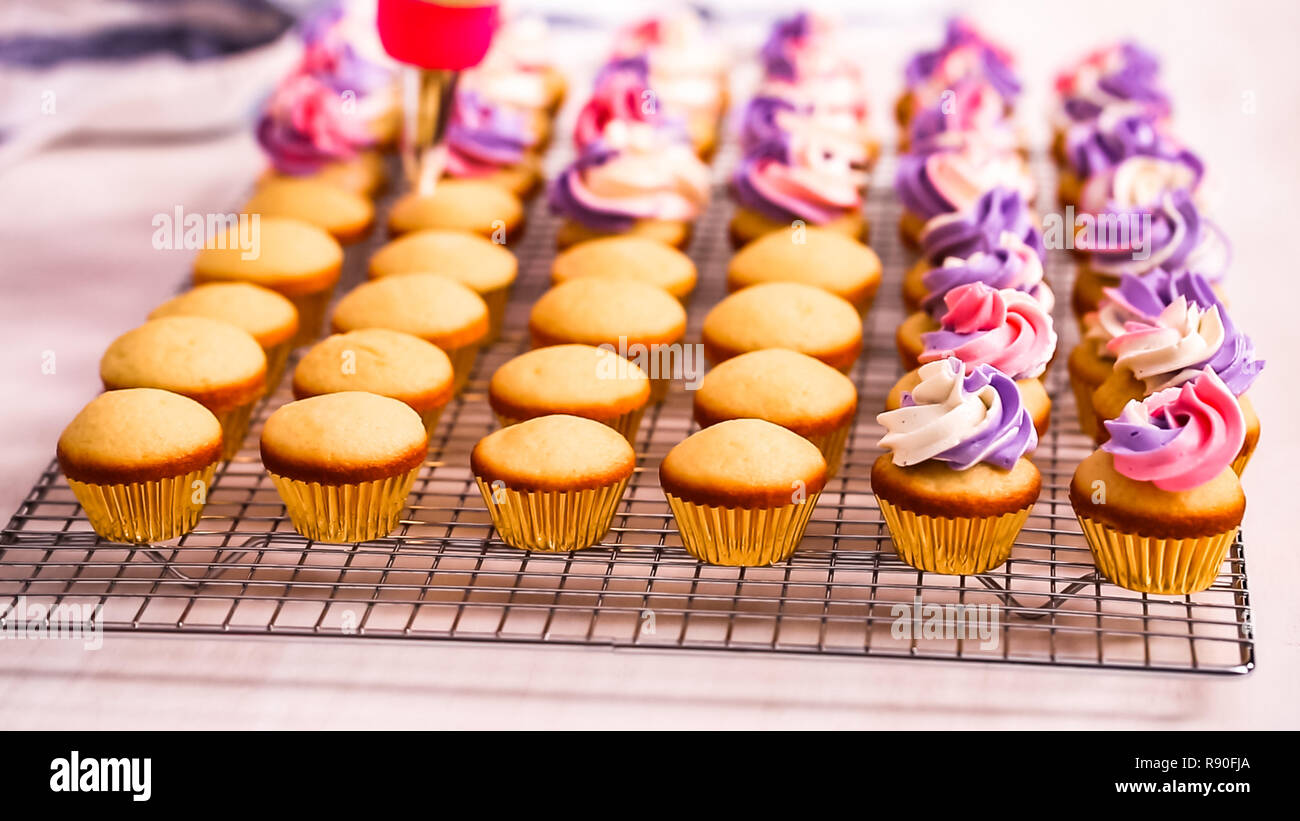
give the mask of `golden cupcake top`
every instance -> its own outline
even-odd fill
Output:
[[[556,256],[552,266],[552,280],[556,284],[583,277],[594,276],[641,281],[660,287],[681,301],[691,293],[697,282],[696,266],[688,256],[675,248],[648,238],[627,235],[606,237],[577,244]]]
[[[839,371],[808,355],[785,349],[767,349],[746,353],[724,361],[711,369],[694,395],[694,416],[701,426],[709,426],[729,419],[746,418],[764,419],[803,435],[821,434],[839,428],[853,418],[857,407],[857,392],[851,380]]]
[[[497,369],[490,380],[489,401],[496,414],[513,419],[524,419],[547,414],[566,414],[607,421],[645,406],[650,396],[650,380],[639,366],[612,351],[582,344],[567,344],[534,349],[510,360]]]
[[[182,475],[216,462],[221,452],[222,430],[214,414],[196,401],[172,392],[150,388],[134,388],[104,392],[86,405],[66,427],[59,439],[57,453],[62,470],[71,480],[99,484],[122,484],[157,480]]]
[[[269,348],[292,339],[298,328],[298,315],[293,303],[283,296],[269,289],[243,282],[218,282],[198,286],[162,304],[149,314],[149,320],[172,316],[198,316],[224,321],[244,329],[264,348]]]
[[[871,248],[841,233],[808,226],[799,237],[787,230],[769,233],[746,245],[733,256],[728,268],[728,288],[735,290],[766,282],[796,282],[821,288],[857,305],[876,291],[881,275],[881,260]]]
[[[660,482],[665,492],[692,503],[715,506],[746,508],[768,508],[789,505],[821,491],[826,481],[827,466],[821,451],[805,438],[785,428],[761,419],[732,419],[700,430],[672,448],[660,464]]]
[[[706,316],[703,326],[703,339],[707,353],[715,362],[744,352],[769,348],[785,348],[805,353],[844,371],[857,358],[862,339],[861,318],[853,305],[841,298],[810,285],[780,282],[755,285],[732,294],[717,304]]]
[[[672,343],[680,340],[686,329],[686,313],[680,302],[666,291],[653,285],[633,280],[584,277],[559,284],[545,293],[533,306],[529,325],[535,344],[546,345],[567,342],[595,345],[606,344],[618,345],[621,336],[630,344]]]
[[[293,375],[293,392],[297,399],[323,394],[351,391],[364,391],[400,400],[420,412],[441,408],[451,399],[453,391],[453,369],[449,358],[441,349],[429,342],[406,333],[380,328],[371,328],[331,336],[314,345],[298,362]]]
[[[250,224],[249,237],[242,237],[240,227],[234,227],[220,236],[212,238],[196,258],[194,272],[196,282],[235,280],[261,285],[290,296],[312,293],[331,287],[338,279],[343,257],[341,246],[327,231],[309,223],[289,218],[265,216],[258,219],[254,243],[244,241],[254,236]]]
[[[296,480],[330,485],[358,483],[393,476],[415,468],[423,463],[427,449],[427,435],[419,415],[408,405],[398,400],[361,391],[346,391],[307,398],[286,404],[275,411],[266,421],[261,438],[261,455],[263,463],[270,472]]]
[[[456,179],[442,179],[438,184],[433,195],[422,195],[412,192],[401,197],[394,204],[389,216],[388,228],[396,235],[431,228],[464,231],[490,236],[498,227],[510,232],[523,220],[523,208],[520,200],[504,188],[482,181]]]
[[[630,477],[635,467],[635,454],[627,440],[611,427],[593,420],[570,415],[550,415],[533,418],[495,431],[478,442],[471,453],[471,468],[475,475],[489,484],[499,481],[509,488],[516,490],[556,491],[591,489],[606,486]]]
[[[400,274],[431,273],[454,279],[481,294],[509,286],[517,277],[518,265],[516,256],[504,247],[476,234],[458,231],[428,229],[410,233],[393,240],[379,249],[369,260],[369,277],[376,279]]]
[[[445,351],[480,342],[489,329],[488,308],[482,298],[471,289],[453,279],[433,274],[412,274],[384,278],[363,283],[344,296],[337,306],[332,318],[333,331],[342,332],[371,328],[383,328],[406,332],[437,345]]]
[[[326,181],[318,179],[284,177],[268,178],[260,183],[243,209],[245,213],[298,219],[321,228],[340,240],[354,239],[368,229],[374,217],[374,208],[369,198]]]
[[[172,391],[194,399],[213,411],[227,410],[255,400],[263,393],[266,373],[266,357],[260,345],[249,333],[231,323],[197,316],[173,316],[151,320],[117,338],[108,348],[101,359],[100,376],[107,390],[147,387]]]

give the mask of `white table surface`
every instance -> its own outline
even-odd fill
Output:
[[[1235,244],[1231,309],[1270,361],[1252,395],[1264,425],[1263,440],[1246,476],[1248,563],[1257,634],[1258,669],[1248,677],[1228,679],[1050,670],[986,665],[675,654],[370,642],[107,637],[102,650],[86,651],[74,642],[0,642],[0,728],[543,727],[1080,727],[1300,727],[1295,681],[1300,672],[1300,561],[1295,539],[1295,339],[1297,295],[1292,207],[1298,188],[1296,141],[1300,103],[1294,84],[1293,53],[1300,11],[1294,4],[1092,2],[1025,10],[1003,3],[982,3],[975,16],[1015,48],[1029,89],[1020,119],[1041,126],[1050,74],[1062,61],[1106,39],[1134,33],[1163,53],[1181,134],[1206,157],[1218,193],[1215,212]],[[0,172],[0,515],[11,512],[50,457],[61,426],[98,390],[97,361],[105,345],[173,291],[191,262],[188,252],[152,249],[150,217],[161,211],[227,211],[237,206],[262,162],[250,137],[240,136],[147,146],[59,145]],[[882,129],[890,127],[884,106],[897,88],[902,55],[938,37],[937,24],[865,36]],[[42,374],[42,355],[55,353],[56,373]],[[1255,113],[1243,111],[1244,94],[1253,96]]]

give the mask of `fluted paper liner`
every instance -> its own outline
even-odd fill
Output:
[[[608,530],[615,512],[628,484],[628,478],[600,488],[566,491],[519,491],[498,484],[496,488],[476,475],[476,481],[498,534],[504,542],[516,548],[535,551],[560,552],[579,550],[597,543]]]
[[[821,451],[827,464],[827,477],[831,478],[838,473],[846,443],[853,424],[853,418],[843,425],[827,433],[805,437]]]
[[[695,504],[665,492],[677,524],[685,550],[695,558],[710,564],[730,566],[764,566],[788,559],[798,547],[820,494],[813,494],[801,503],[772,508],[745,509]]]
[[[222,430],[222,448],[221,461],[227,461],[235,457],[240,449],[250,424],[251,416],[256,402],[251,402],[226,411],[215,414]]]
[[[355,484],[328,485],[291,479],[269,472],[296,531],[311,540],[330,543],[348,543],[365,541],[385,537],[395,528],[406,505],[407,497],[420,468],[416,468],[396,476]]]
[[[1015,539],[1025,523],[1031,508],[997,516],[977,517],[941,517],[918,514],[877,497],[883,517],[889,529],[899,557],[911,566],[923,571],[955,575],[968,575],[986,572],[1000,566],[1010,557]]]
[[[284,375],[289,355],[292,349],[292,340],[286,340],[281,343],[264,349],[267,362],[266,394],[270,395],[275,391]]]
[[[434,444],[434,433],[445,407],[443,406],[426,411],[420,412],[419,415],[429,438],[429,444],[431,448]]]
[[[485,292],[479,294],[487,305],[489,312],[489,321],[490,325],[488,335],[484,340],[484,344],[491,344],[499,338],[502,330],[507,306],[512,285],[508,285]]]
[[[463,390],[469,379],[480,347],[479,342],[444,351],[451,361],[453,369],[453,395],[457,395]]]
[[[1235,538],[1238,528],[1211,536],[1191,538],[1160,538],[1124,533],[1096,520],[1080,515],[1078,519],[1098,569],[1107,579],[1121,587],[1138,592],[1165,595],[1184,595],[1204,590],[1212,585]]]
[[[612,419],[606,419],[596,420],[614,429],[624,436],[630,444],[635,445],[635,438],[646,408],[642,407]],[[500,427],[506,427],[525,421],[500,414],[495,414]]]
[[[299,328],[291,343],[291,348],[314,343],[321,336],[324,325],[326,312],[334,291],[334,285],[317,292],[304,294],[286,295],[298,311]]]
[[[216,462],[204,468],[179,476],[153,481],[111,485],[85,483],[69,478],[68,483],[78,501],[84,509],[92,527],[99,536],[110,541],[134,544],[154,543],[179,537],[193,530],[201,515],[216,467]]]

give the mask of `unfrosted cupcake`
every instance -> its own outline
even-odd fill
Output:
[[[845,373],[852,368],[862,348],[862,320],[856,309],[846,300],[813,286],[799,283],[776,282],[755,285],[734,293],[717,304],[705,317],[702,334],[706,357],[715,364],[746,352],[770,348],[785,348],[807,354]]]
[[[767,349],[743,354],[727,360],[710,370],[694,395],[694,418],[702,428],[732,419],[747,418],[765,419],[804,436],[821,450],[826,461],[828,477],[836,475],[857,410],[857,392],[851,380],[835,369],[807,355],[784,349]]]
[[[899,409],[884,412],[876,418],[887,430],[879,445],[889,450],[873,464],[870,482],[900,558],[920,570],[950,574],[978,574],[997,568],[1011,556],[1013,544],[1041,490],[1040,473],[1025,456],[1037,446],[1037,434],[1013,380],[985,364],[965,375],[961,361],[954,358],[927,363],[920,369],[920,380]]]
[[[1189,381],[1204,369],[1213,371],[1239,401],[1244,416],[1245,432],[1241,451],[1232,464],[1239,475],[1247,464],[1260,436],[1260,422],[1251,402],[1245,394],[1266,364],[1257,357],[1253,342],[1236,328],[1219,303],[1206,307],[1180,295],[1153,320],[1134,319],[1125,326],[1124,332],[1109,341],[1106,346],[1115,356],[1115,364],[1111,373],[1092,395],[1092,403],[1098,422],[1097,438],[1104,442],[1106,430],[1101,423],[1116,418],[1129,402]]]
[[[821,288],[850,302],[864,316],[869,309],[881,280],[881,261],[872,249],[855,240],[825,229],[809,227],[804,229],[786,229],[770,233],[748,244],[733,256],[727,268],[727,284],[731,291],[767,282],[797,282]]]
[[[583,549],[599,541],[607,531],[635,467],[636,457],[627,440],[608,425],[572,415],[549,415],[531,419],[494,431],[475,445],[469,463],[497,531],[504,542],[519,549],[551,552]]]
[[[1046,255],[1037,219],[1017,191],[996,187],[980,196],[970,211],[943,215],[928,221],[921,237],[922,257],[904,274],[903,287],[904,305],[910,310],[924,309],[931,313],[941,304],[944,294],[953,287],[978,278],[995,287],[1017,287],[1029,291],[1042,281],[1042,263]],[[1001,251],[1009,252],[1006,261],[1007,270],[984,273],[987,261],[980,271],[931,273],[948,265],[958,265],[978,254],[993,254]],[[1037,265],[1027,258],[1030,253],[1037,257]],[[1007,283],[997,285],[991,279]]]
[[[199,402],[215,415],[223,431],[222,459],[231,459],[238,451],[248,428],[253,407],[265,392],[267,361],[260,344],[244,330],[227,322],[196,316],[172,316],[152,320],[118,337],[106,350],[100,362],[100,376],[107,391],[134,388],[154,388],[171,391]]]
[[[200,316],[223,321],[239,326],[249,333],[262,348],[267,360],[267,393],[273,391],[283,375],[292,341],[298,330],[298,314],[291,301],[274,291],[247,283],[223,282],[198,286],[162,304],[148,315],[149,320],[170,316]]]
[[[651,381],[640,367],[610,350],[583,344],[563,344],[534,349],[510,360],[497,369],[490,382],[488,400],[500,423],[506,426],[539,416],[565,414],[591,419],[609,425],[634,443],[640,421],[651,396]]]
[[[702,429],[671,449],[660,464],[659,477],[688,554],[711,564],[735,566],[763,566],[787,559],[796,551],[826,481],[826,463],[820,451],[808,439],[763,419],[731,419]]]
[[[697,282],[696,266],[690,258],[675,247],[639,236],[616,236],[589,240],[571,247],[555,256],[551,270],[552,282],[556,285],[575,279],[592,276],[643,281],[666,290],[685,305]]]
[[[403,401],[419,414],[427,433],[432,436],[443,409],[451,401],[454,391],[454,373],[451,361],[445,352],[431,343],[407,333],[380,328],[370,328],[330,336],[313,346],[297,363],[293,377],[293,392],[296,399],[348,391],[363,391]]]
[[[680,303],[664,290],[640,281],[595,277],[582,277],[554,286],[535,303],[530,314],[529,327],[534,347],[573,343],[607,347],[632,361],[647,363],[645,370],[652,380],[651,402],[658,402],[665,396],[672,379],[684,376],[686,364],[680,344],[686,329],[686,313]]]
[[[177,538],[194,529],[204,508],[208,489],[221,454],[222,428],[212,413],[197,402],[169,391],[145,388],[110,391],[100,395],[83,408],[59,436],[57,458],[71,488],[96,533],[108,541],[136,544],[145,544]]]
[[[1051,402],[1041,381],[1055,352],[1057,339],[1052,319],[1035,299],[1022,291],[993,289],[979,281],[950,290],[945,298],[946,312],[937,323],[925,313],[914,314],[899,327],[897,341],[905,364],[941,361],[954,357],[963,362],[968,375],[981,365],[988,365],[1014,380],[1020,391],[1022,403],[1040,435],[1046,433],[1050,420]],[[921,378],[919,370],[913,370],[901,378],[887,397],[887,409],[901,407],[904,394],[915,389]]]
[[[970,142],[957,149],[903,155],[899,158],[895,186],[904,209],[900,221],[900,233],[904,241],[912,245],[918,244],[930,220],[949,214],[969,212],[974,208],[982,195],[998,187],[1018,192],[1025,203],[1032,203],[1036,194],[1036,184],[1024,158],[1014,151],[999,151],[978,142]]]
[[[1070,499],[1099,570],[1111,581],[1130,590],[1165,595],[1182,595],[1201,591],[1212,585],[1242,521],[1246,499],[1236,472],[1230,467],[1245,441],[1245,422],[1237,400],[1213,371],[1208,369],[1186,383],[1128,403],[1118,419],[1105,421],[1110,440],[1078,465],[1070,486]]]
[[[339,243],[321,228],[302,221],[276,217],[260,218],[255,240],[250,247],[248,236],[236,225],[220,237],[211,238],[195,260],[194,277],[196,284],[225,281],[245,282],[266,287],[288,298],[298,311],[298,331],[292,342],[293,346],[310,343],[319,336],[327,307],[340,274],[343,256]]]
[[[549,187],[548,202],[552,211],[563,219],[555,240],[562,249],[584,241],[610,235],[632,235],[650,238],[681,249],[689,242],[693,223],[709,200],[709,170],[672,131],[617,121],[606,128],[605,136],[585,148]]]
[[[409,233],[391,241],[382,247],[371,257],[368,268],[369,278],[378,279],[394,275],[417,273],[431,273],[457,280],[479,294],[488,305],[491,326],[488,341],[495,340],[499,335],[511,289],[518,272],[518,262],[515,256],[503,246],[467,232],[429,229]]]
[[[243,209],[243,213],[297,219],[324,229],[340,242],[348,243],[357,240],[369,231],[374,215],[374,207],[366,197],[320,179],[277,178],[261,180]]]
[[[322,395],[287,403],[270,415],[261,434],[261,459],[283,501],[295,529],[310,540],[332,543],[360,542],[384,537],[396,526],[413,483],[425,458],[429,440],[418,414],[404,402],[366,392],[352,391]]]
[[[440,347],[451,360],[455,375],[454,391],[458,393],[467,383],[479,350],[489,332],[489,313],[486,303],[473,291],[455,280],[433,274],[412,274],[369,281],[350,291],[337,305],[331,320],[334,333],[339,333],[372,328],[384,328],[408,333]]]
[[[470,232],[503,244],[516,240],[523,229],[524,211],[520,199],[503,187],[478,179],[445,179],[439,182],[432,194],[406,193],[393,204],[388,220],[388,229],[395,235],[426,229],[437,229]]]

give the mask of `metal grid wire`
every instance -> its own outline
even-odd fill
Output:
[[[1007,564],[988,575],[956,577],[918,572],[897,559],[868,482],[881,430],[874,418],[901,372],[892,334],[903,315],[899,282],[912,258],[897,239],[899,204],[891,189],[877,184],[867,198],[873,245],[884,262],[885,280],[867,323],[868,347],[851,375],[860,390],[860,414],[849,439],[842,470],[825,488],[797,554],[773,567],[739,569],[704,565],[686,555],[657,480],[657,464],[670,448],[693,431],[690,393],[680,388],[646,414],[636,442],[638,468],[603,543],[572,554],[521,553],[498,540],[468,468],[469,451],[495,424],[484,395],[488,378],[501,363],[527,349],[526,313],[548,284],[555,224],[540,201],[532,205],[526,234],[516,248],[521,269],[502,339],[480,355],[468,389],[443,415],[402,524],[389,537],[355,546],[311,543],[295,533],[259,460],[256,443],[269,411],[291,398],[285,383],[259,410],[239,456],[219,469],[197,530],[167,545],[130,546],[105,543],[94,535],[55,463],[51,463],[0,536],[0,602],[100,604],[105,630],[154,634],[381,638],[913,658],[1202,673],[1247,673],[1255,664],[1243,546],[1239,538],[1211,590],[1187,597],[1151,597],[1123,590],[1098,578],[1066,495],[1076,462],[1094,449],[1080,432],[1062,356],[1047,381],[1054,408],[1051,429],[1033,457],[1043,476],[1043,491]],[[702,277],[690,309],[688,340],[697,341],[704,313],[724,295],[729,205],[720,190],[700,222],[690,251]],[[899,618],[917,605],[986,604],[997,611],[996,630],[983,639],[899,632]],[[384,238],[379,228],[366,242],[349,248],[341,291],[362,280],[367,257]],[[1073,264],[1063,250],[1050,257],[1047,275],[1059,294],[1067,294]],[[1078,336],[1064,297],[1057,318],[1063,352]],[[874,178],[892,180],[892,157],[886,156]],[[1045,160],[1036,162],[1045,180],[1051,172]]]

